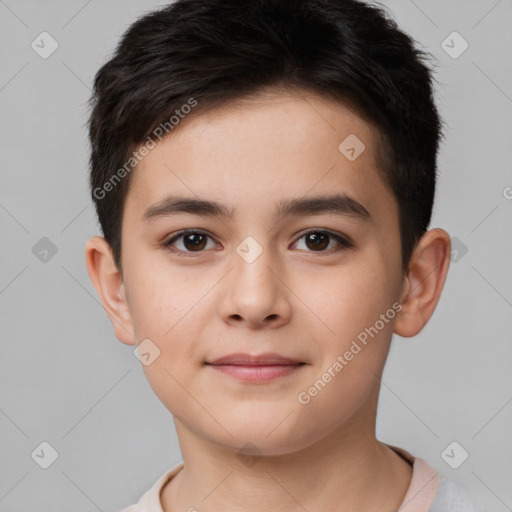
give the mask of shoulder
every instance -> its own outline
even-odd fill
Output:
[[[163,512],[160,500],[160,494],[164,486],[184,467],[183,462],[177,466],[164,472],[144,494],[142,495],[137,503],[121,510],[120,512]]]
[[[121,510],[120,512],[139,512],[140,510],[139,506],[135,504]]]
[[[461,485],[455,482],[442,477],[439,473],[422,459],[414,456],[404,449],[390,445],[386,445],[410,463],[413,467],[413,472],[410,486],[402,506],[406,510],[405,506],[410,505],[415,511],[434,512],[476,512],[465,488]]]
[[[441,478],[437,494],[429,512],[474,512],[474,509],[466,489],[461,485],[445,478]]]

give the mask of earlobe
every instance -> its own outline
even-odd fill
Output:
[[[410,337],[419,333],[431,317],[439,300],[446,278],[449,266],[451,245],[448,233],[442,229],[436,228],[428,231],[423,235],[413,253],[404,285],[404,291],[402,295],[402,309],[396,319],[394,333],[404,337]]]
[[[116,337],[123,343],[130,345],[135,345],[136,343],[131,315],[126,296],[125,286],[123,282],[121,274],[115,264],[111,249],[109,245],[103,237],[98,236],[94,236],[87,241],[85,249],[86,265],[89,276],[96,290],[103,307],[112,323]]]

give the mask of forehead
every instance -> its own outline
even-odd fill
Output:
[[[140,162],[134,172],[125,207],[135,209],[141,221],[148,206],[158,203],[171,193],[219,202],[243,214],[244,204],[260,209],[266,207],[275,211],[277,203],[284,198],[300,197],[344,191],[362,202],[369,202],[374,210],[393,208],[393,196],[382,181],[378,169],[378,133],[375,127],[364,120],[347,106],[310,93],[268,92],[185,118],[178,128],[160,142]]]

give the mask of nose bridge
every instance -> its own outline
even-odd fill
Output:
[[[260,235],[259,240],[252,236],[247,236],[236,248],[233,258],[233,262],[234,270],[232,278],[235,282],[236,288],[248,287],[247,291],[254,296],[258,295],[258,292],[265,292],[267,295],[274,290],[276,283],[274,274],[268,269],[275,267],[278,263],[273,252]]]
[[[274,251],[267,247],[265,242],[259,241],[254,237],[248,236],[236,247],[232,257],[232,269],[223,298],[221,306],[221,313],[226,321],[234,318],[243,320],[253,325],[259,324],[269,317],[275,322],[279,317],[282,321],[289,313],[289,306],[284,286],[275,274],[279,275],[281,266]]]

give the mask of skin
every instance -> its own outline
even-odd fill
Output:
[[[173,415],[185,466],[164,488],[161,496],[162,510],[237,511],[397,511],[411,480],[412,466],[375,438],[375,419],[381,378],[393,332],[408,338],[418,333],[429,320],[439,299],[449,266],[450,236],[442,229],[430,229],[419,241],[407,272],[402,272],[397,201],[376,170],[377,135],[375,129],[347,107],[307,92],[266,91],[255,97],[188,118],[139,163],[126,200],[122,229],[122,275],[116,267],[109,246],[102,237],[92,237],[86,244],[86,267],[119,340],[130,346],[148,338],[161,350],[157,360],[142,368],[154,392]],[[243,383],[208,366],[205,361],[235,352],[255,354],[274,352],[307,363],[290,375],[265,383]],[[348,215],[322,214],[276,219],[272,213],[279,200],[345,193],[363,204],[373,218],[369,223]],[[298,402],[297,394],[308,389],[365,328],[372,326],[397,301],[403,309],[305,406]],[[237,209],[233,220],[180,213],[144,222],[140,219],[146,209],[170,194],[216,201]],[[181,257],[162,246],[178,231],[188,228],[203,229],[210,237],[198,253],[185,236],[173,243],[176,250],[192,252],[192,257]],[[342,234],[354,242],[351,248],[340,247],[334,238],[328,239],[329,246],[316,249],[305,234],[316,229]],[[367,147],[355,161],[349,161],[337,148],[349,134],[355,134]],[[262,248],[262,254],[249,265],[235,250],[247,236],[252,236]],[[237,453],[248,441],[256,446],[262,456],[250,467],[241,461]]]

